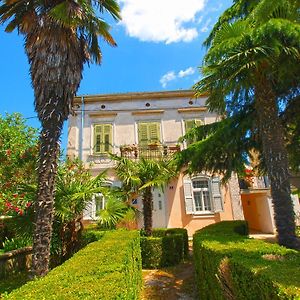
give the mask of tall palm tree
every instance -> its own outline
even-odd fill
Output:
[[[223,114],[227,112],[230,117],[243,110],[244,106],[253,106],[255,110],[254,116],[262,149],[262,155],[271,183],[271,191],[274,208],[276,225],[280,244],[289,247],[299,249],[300,244],[295,234],[295,221],[290,192],[288,158],[284,142],[284,133],[282,124],[279,118],[279,113],[294,97],[300,93],[299,77],[300,71],[300,28],[299,1],[287,0],[279,0],[275,2],[266,0],[254,1],[247,5],[247,1],[237,0],[232,7],[222,15],[205,44],[209,46],[202,69],[204,76],[194,87],[197,95],[209,91],[208,103],[209,109]]]
[[[99,13],[108,13],[116,20],[120,20],[119,7],[115,0],[84,0],[80,2],[72,0],[67,1],[9,0],[0,0],[0,23],[7,23],[6,28],[7,33],[16,29],[25,37],[25,49],[30,65],[30,71],[35,99],[35,109],[42,126],[40,137],[40,146],[38,176],[38,185],[37,200],[35,206],[35,212],[36,216],[33,249],[32,269],[35,276],[44,276],[48,271],[50,248],[50,242],[53,214],[53,199],[55,188],[55,176],[57,169],[57,159],[59,152],[59,139],[61,135],[62,127],[70,112],[72,101],[81,81],[84,62],[93,61],[100,64],[102,56],[98,39],[100,35],[110,46],[116,46],[115,41],[109,33],[109,25],[99,17]]]
[[[147,236],[152,236],[152,228],[153,220],[152,215],[153,203],[153,196],[152,189],[153,187],[162,188],[168,183],[171,178],[176,176],[176,169],[172,160],[157,160],[141,158],[137,161],[119,157],[115,157],[117,164],[115,170],[117,175],[123,183],[123,188],[128,191],[130,191],[137,196],[141,193],[143,205],[144,229]]]

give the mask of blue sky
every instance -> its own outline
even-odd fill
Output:
[[[111,32],[118,44],[118,48],[111,48],[102,43],[103,60],[101,66],[95,65],[85,66],[82,81],[77,94],[96,94],[126,92],[188,89],[198,80],[200,75],[197,67],[200,66],[205,52],[202,43],[220,14],[231,5],[232,1],[202,0],[119,0],[121,6],[123,20],[118,24],[111,22],[112,28]],[[33,101],[33,92],[30,81],[29,66],[23,48],[23,38],[15,33],[5,33],[3,26],[0,31],[0,37],[1,45],[0,49],[1,65],[0,85],[1,89],[0,114],[19,112],[28,119],[28,124],[39,128],[39,123],[35,116]],[[65,127],[61,147],[66,148],[66,125]]]

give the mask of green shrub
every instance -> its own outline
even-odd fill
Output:
[[[26,247],[32,245],[32,241],[30,238],[24,237],[22,238],[15,238],[7,239],[6,237],[3,243],[3,250],[4,252],[8,252],[14,250]]]
[[[300,254],[296,251],[282,247],[276,244],[272,244],[259,240],[249,239],[245,234],[247,230],[246,222],[238,221],[228,221],[211,225],[196,232],[193,238],[196,276],[196,283],[199,293],[199,299],[237,299],[241,300],[252,299],[300,299]]]
[[[154,269],[154,268],[158,268],[161,266],[161,262],[163,254],[162,238],[160,237],[146,237],[142,236],[140,241],[141,243],[141,248],[142,264],[143,268]]]
[[[181,234],[183,237],[184,249],[184,254],[185,258],[187,258],[189,253],[189,246],[188,233],[186,229],[182,228],[170,228],[166,230],[166,235],[171,234]]]
[[[143,268],[150,268],[148,269],[170,266],[178,264],[185,257],[188,255],[188,237],[186,229],[175,228],[173,229],[153,229],[153,237],[149,237],[141,236],[141,246],[142,256]],[[143,231],[140,232],[143,234]]]
[[[0,219],[0,248],[3,248],[3,243],[6,238],[9,239],[13,238],[15,236],[15,232],[14,231],[11,227],[12,227],[11,225],[13,222],[13,218],[7,217],[3,219]]]
[[[54,299],[58,300],[73,299],[129,299],[127,300],[139,299],[139,295],[142,281],[141,272],[140,237],[137,231],[108,231],[103,234],[100,241],[96,241],[88,245],[77,253],[63,264],[49,272],[47,276],[28,283],[8,295],[3,299],[33,299]]]

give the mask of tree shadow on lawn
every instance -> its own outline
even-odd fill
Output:
[[[1,279],[0,282],[0,300],[4,294],[7,294],[16,289],[20,287],[29,281],[28,274],[24,273],[19,274],[15,275],[14,275],[6,279]]]

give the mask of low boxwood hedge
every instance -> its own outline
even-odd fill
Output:
[[[40,299],[55,299],[59,300],[72,299],[139,299],[139,295],[142,281],[141,267],[140,236],[138,231],[113,231],[99,234],[95,232],[93,238],[101,236],[101,240],[93,242],[78,252],[70,259],[60,266],[52,270],[47,276],[28,283],[8,295],[5,299]],[[93,233],[89,232],[90,238]]]
[[[211,225],[196,232],[193,238],[196,275],[196,283],[199,293],[199,299],[237,299],[241,300],[248,299],[300,299],[300,256],[299,252],[279,246],[278,244],[272,244],[259,240],[250,239],[246,234],[247,230],[246,222],[240,221],[224,221],[219,223]]]
[[[186,229],[177,228],[169,229],[165,229],[153,229],[153,236],[151,237],[142,236],[141,239],[142,264],[144,268],[150,269],[171,266],[178,264],[183,258],[188,256],[188,237]]]

